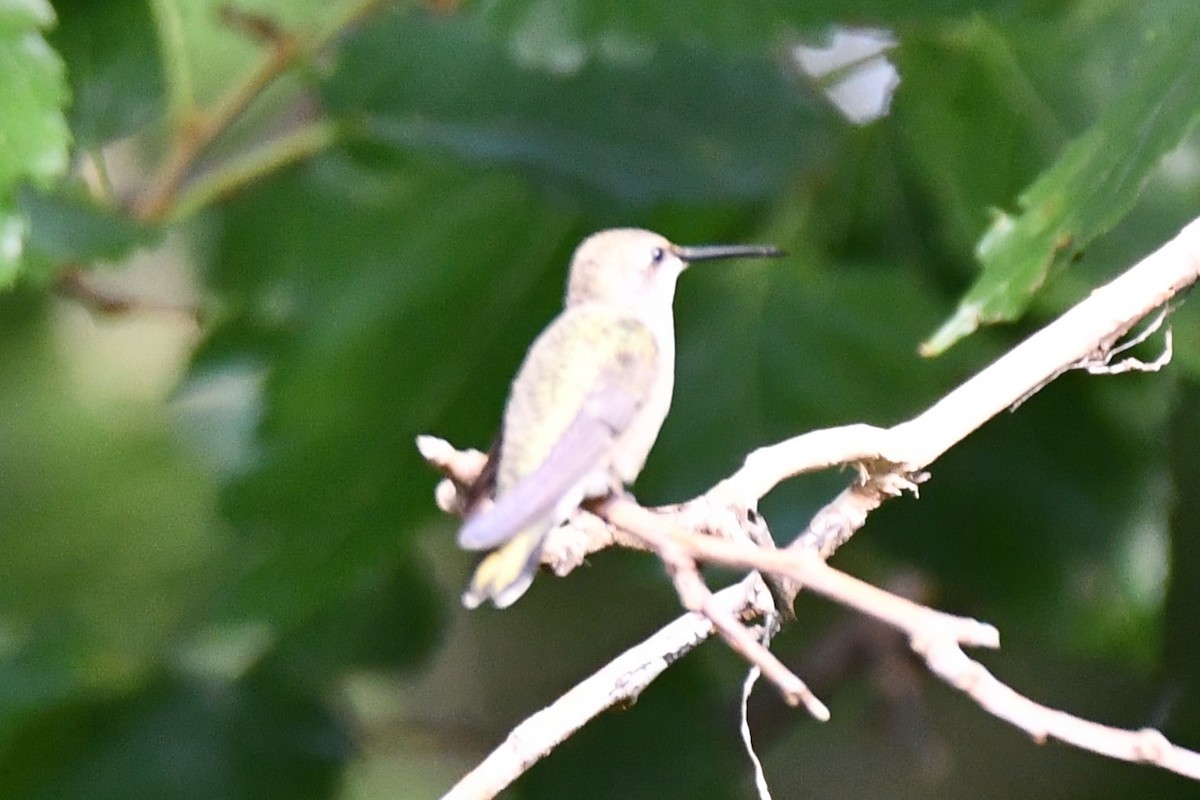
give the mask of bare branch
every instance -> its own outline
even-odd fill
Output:
[[[865,582],[829,566],[818,554],[792,548],[777,550],[695,534],[652,521],[655,513],[625,499],[616,499],[604,505],[602,512],[610,519],[631,526],[641,535],[667,538],[669,542],[655,545],[662,550],[672,548],[695,560],[736,568],[750,569],[787,577],[800,583],[806,589],[914,635],[949,640],[961,645],[994,648],[999,648],[999,633],[993,626],[973,620],[936,611]],[[658,525],[658,530],[648,533],[651,524]]]
[[[177,317],[194,325],[200,325],[204,318],[200,307],[181,303],[165,302],[154,298],[137,296],[120,293],[98,286],[91,281],[84,269],[78,266],[70,266],[61,273],[55,283],[55,289],[62,295],[73,300],[96,314],[113,317],[119,317],[138,314],[151,314]]]
[[[305,38],[298,37],[281,28],[276,22],[260,15],[235,10],[226,5],[221,12],[225,22],[264,44],[266,52],[258,65],[209,109],[202,111],[196,110],[177,120],[169,151],[157,168],[149,183],[130,204],[133,215],[142,221],[158,221],[168,216],[182,186],[192,173],[198,160],[209,148],[280,75],[319,52],[342,31],[383,5],[383,0],[356,0],[338,16],[331,28]]]
[[[678,531],[672,533],[671,547],[693,558],[732,567],[751,568],[791,578],[808,589],[893,626],[907,635],[911,647],[939,678],[968,695],[984,709],[1030,734],[1038,742],[1055,739],[1099,754],[1128,761],[1153,764],[1200,781],[1200,753],[1172,744],[1156,729],[1130,731],[1097,723],[1036,703],[1000,681],[981,664],[966,655],[962,646],[999,647],[999,633],[992,625],[939,612],[836,570],[815,554],[786,550],[771,550]]]
[[[1000,681],[981,664],[971,659],[954,643],[941,639],[926,641],[919,652],[931,671],[947,683],[964,692],[989,713],[1025,731],[1037,742],[1056,739],[1079,748],[1120,760],[1155,765],[1195,780],[1200,780],[1200,753],[1171,744],[1158,730],[1148,729],[1132,731],[1099,724],[1035,702]]]
[[[723,494],[751,507],[774,486],[792,476],[839,463],[880,461],[902,466],[904,471],[918,472],[995,415],[1008,408],[1071,367],[1102,359],[1137,322],[1155,309],[1160,308],[1200,277],[1200,218],[1189,224],[1172,240],[1033,335],[915,418],[885,430],[860,424],[807,434],[749,453],[742,468],[717,487]]]
[[[673,570],[677,589],[685,607],[706,617],[728,645],[737,653],[762,672],[763,676],[776,685],[789,705],[803,705],[815,719],[824,722],[830,718],[830,711],[813,693],[802,680],[789,669],[745,626],[727,609],[715,601],[715,596],[704,582],[694,564],[690,563],[689,568]]]
[[[611,707],[630,703],[670,665],[700,644],[712,634],[712,623],[702,614],[688,613],[672,622],[636,646],[626,651],[560,697],[549,706],[526,719],[510,732],[507,738],[444,796],[443,800],[474,800],[493,797],[531,766],[599,713]],[[761,578],[752,575],[735,585],[713,595],[713,601],[731,615],[738,616],[755,607],[757,595],[762,591]]]
[[[1156,730],[1127,731],[1084,720],[1034,702],[1004,684],[962,651],[963,646],[999,647],[999,632],[988,624],[943,613],[898,596],[829,567],[824,560],[864,525],[868,515],[888,498],[917,488],[932,461],[995,415],[1032,394],[1068,369],[1108,363],[1118,342],[1144,317],[1200,278],[1200,218],[1183,229],[1179,235],[908,422],[886,429],[861,424],[806,434],[751,452],[736,473],[691,502],[655,513],[626,498],[609,498],[596,509],[611,523],[650,543],[673,571],[684,603],[708,614],[688,614],[623,655],[513,731],[508,739],[446,797],[490,797],[602,709],[637,694],[672,661],[713,633],[713,621],[763,612],[746,587],[763,585],[755,573],[733,589],[711,594],[695,572],[695,561],[718,563],[785,578],[787,602],[803,587],[902,630],[933,673],[970,696],[986,710],[1030,733],[1038,741],[1052,738],[1111,757],[1152,764],[1200,780],[1200,754],[1172,745]],[[755,542],[752,530],[758,500],[779,483],[796,474],[846,463],[859,464],[860,477],[822,510],[785,551]],[[454,510],[456,487],[470,484],[481,454],[459,454],[446,443],[423,438],[419,446],[428,459],[453,479],[448,489],[439,488],[439,505]],[[593,515],[585,510],[551,535],[552,539]],[[742,650],[753,663],[762,668],[761,652]],[[1170,338],[1166,354],[1148,367],[1169,361]],[[740,640],[744,625],[725,638]]]
[[[830,715],[827,707],[816,697],[802,680],[792,672],[744,625],[715,600],[697,568],[695,555],[687,545],[693,541],[717,541],[737,547],[738,545],[717,538],[692,534],[678,525],[674,513],[658,513],[644,508],[626,497],[614,497],[601,504],[598,511],[606,519],[642,539],[660,556],[673,580],[682,604],[686,609],[705,615],[730,647],[762,672],[763,676],[776,685],[789,705],[802,704],[818,721],[827,721]],[[755,617],[775,612],[773,599],[766,594],[765,605],[756,609]],[[757,550],[757,546],[747,539],[743,542]]]

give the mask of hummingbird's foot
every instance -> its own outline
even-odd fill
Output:
[[[612,528],[601,518],[585,508],[580,508],[563,524],[550,531],[543,545],[541,560],[543,564],[561,578],[585,562],[588,555],[612,545],[614,541]]]

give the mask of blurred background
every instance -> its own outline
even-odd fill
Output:
[[[0,567],[0,798],[421,798],[441,795],[521,720],[680,613],[660,566],[644,554],[604,552],[564,580],[544,574],[511,610],[464,612],[457,598],[474,563],[432,501],[436,477],[412,446],[420,432],[485,449],[526,346],[559,309],[566,266],[577,241],[605,226],[647,226],[682,244],[762,241],[787,248],[789,258],[697,268],[682,277],[677,297],[678,373],[673,410],[635,490],[645,504],[682,501],[730,473],[750,448],[817,427],[856,422],[889,425],[909,417],[1171,236],[1200,211],[1200,10],[1193,0],[853,0],[609,4],[590,0],[397,3],[315,0],[0,1]],[[935,462],[920,495],[889,502],[833,561],[848,572],[1000,626],[1005,649],[977,655],[999,677],[1036,700],[1117,726],[1157,726],[1178,743],[1200,749],[1200,401],[1200,309],[1191,301],[1174,312],[1175,361],[1160,374],[1066,375]],[[803,595],[775,650],[825,699],[834,717],[823,726],[758,688],[750,720],[777,798],[1195,797],[1196,785],[1160,771],[1031,741],[926,674],[892,633]],[[753,797],[753,783],[735,721],[745,663],[713,641],[678,662],[632,706],[599,717],[509,789],[512,798]],[[834,472],[788,482],[761,506],[777,540],[789,541],[850,476]],[[1153,359],[1163,343],[1154,336],[1135,352]]]

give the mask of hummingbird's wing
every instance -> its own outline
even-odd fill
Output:
[[[541,465],[498,499],[490,509],[471,518],[459,532],[458,543],[465,550],[486,550],[496,547],[537,520],[550,516],[563,499],[601,463],[617,435],[628,427],[640,405],[639,399],[618,385],[610,384],[597,389],[564,431]],[[581,495],[568,504],[573,507],[584,499]]]
[[[537,344],[522,370],[545,369],[560,372],[564,369],[582,369],[586,363],[588,390],[570,418],[537,464],[498,496],[493,507],[470,518],[459,533],[458,544],[465,550],[485,550],[495,548],[525,529],[544,520],[555,525],[585,498],[585,490],[598,469],[605,469],[615,441],[628,429],[651,394],[657,367],[657,349],[652,332],[637,320],[621,319],[601,323],[612,328],[583,342],[579,347],[588,349],[588,358],[573,359],[560,348],[548,348],[560,359],[567,354],[566,366],[540,364]],[[532,408],[508,412],[550,417],[554,414],[533,404]],[[557,335],[553,327],[546,332],[552,337]],[[512,457],[502,449],[501,459]],[[563,380],[578,380],[578,374]]]

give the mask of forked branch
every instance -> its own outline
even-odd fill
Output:
[[[667,666],[724,625],[770,612],[774,606],[759,575],[769,576],[775,596],[788,604],[805,588],[900,629],[934,674],[967,694],[986,710],[1026,731],[1038,741],[1053,738],[1110,757],[1150,763],[1200,781],[1200,754],[1171,744],[1157,730],[1126,731],[1082,719],[1039,704],[1008,687],[962,651],[964,646],[999,647],[999,632],[985,623],[949,615],[900,597],[827,566],[825,560],[863,526],[870,513],[890,497],[912,489],[929,476],[924,471],[939,456],[1004,409],[1017,405],[1061,374],[1076,367],[1104,375],[1138,367],[1123,361],[1116,370],[1109,363],[1123,337],[1139,322],[1200,279],[1200,220],[1195,220],[1177,236],[911,420],[887,429],[860,424],[808,433],[751,452],[740,469],[704,495],[679,506],[648,511],[627,498],[612,498],[578,514],[551,534],[547,557],[561,575],[591,551],[632,537],[660,555],[676,578],[683,605],[706,612],[686,614],[617,659],[515,729],[506,741],[447,794],[447,798],[490,798],[601,710],[634,699]],[[816,515],[787,548],[779,550],[758,540],[763,522],[756,512],[757,501],[788,477],[838,464],[858,464],[859,477]],[[470,484],[486,457],[472,451],[458,451],[442,440],[422,436],[417,443],[426,459],[448,476],[436,493],[440,507],[455,512],[462,487]],[[700,561],[758,571],[736,586],[714,594],[695,582]],[[793,676],[785,668],[770,678],[787,694]],[[739,650],[761,668],[765,662],[761,651],[751,647]],[[1166,355],[1144,368],[1160,369],[1170,357]],[[729,642],[742,633],[722,631]],[[813,698],[797,696],[814,710]]]

